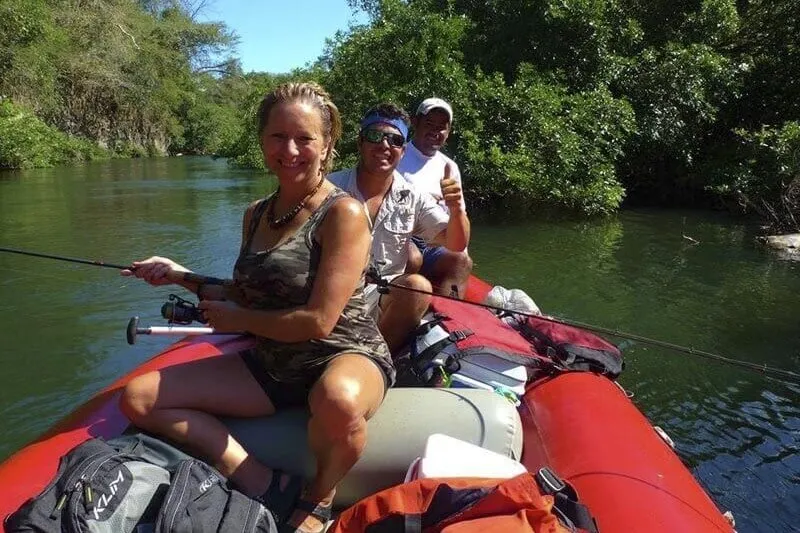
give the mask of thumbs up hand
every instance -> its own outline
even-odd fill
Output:
[[[451,213],[463,211],[462,195],[462,191],[460,182],[451,176],[454,174],[449,162],[445,165],[444,175],[440,183],[440,184],[445,204]]]

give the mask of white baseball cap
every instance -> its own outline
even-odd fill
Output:
[[[443,99],[434,97],[423,100],[417,108],[416,115],[427,115],[432,109],[442,109],[447,113],[449,121],[452,122],[453,118],[453,111],[450,105]]]

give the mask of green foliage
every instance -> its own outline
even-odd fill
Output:
[[[617,1],[599,0],[582,0],[566,2],[559,0],[486,1],[482,0],[432,0],[418,4],[427,3],[438,11],[457,13],[467,17],[472,22],[464,44],[464,54],[470,65],[479,66],[486,72],[501,72],[508,81],[512,81],[521,63],[529,63],[559,82],[575,89],[591,88],[606,82],[614,77],[619,68],[619,52],[631,48],[641,37],[635,21],[628,19]]]
[[[626,149],[626,156],[620,166],[623,179],[629,189],[641,196],[677,197],[698,186],[683,178],[692,173],[719,120],[722,107],[735,100],[740,88],[740,70],[731,60],[706,45],[683,45],[669,43],[661,49],[647,48],[625,68],[615,89],[631,102],[636,114],[638,132]]]
[[[93,143],[86,140],[71,137],[44,123],[29,111],[12,103],[7,99],[0,99],[0,168],[20,168],[49,167],[72,162],[104,158],[108,156],[106,152]]]
[[[0,93],[14,100],[2,102],[0,154],[4,166],[45,165],[96,156],[79,137],[128,157],[179,152],[227,156],[234,165],[264,167],[255,130],[255,113],[263,94],[284,80],[316,80],[330,91],[345,120],[338,167],[355,164],[357,123],[364,111],[380,101],[392,101],[411,111],[424,97],[439,96],[451,102],[457,115],[447,150],[463,168],[470,201],[526,209],[551,208],[593,214],[612,212],[623,201],[690,202],[696,198],[735,199],[761,213],[777,227],[793,227],[797,215],[797,125],[800,121],[800,13],[795,0],[456,0],[347,0],[352,7],[366,13],[370,22],[333,35],[317,65],[285,74],[244,74],[231,53],[237,37],[221,23],[199,23],[195,17],[205,0],[95,0],[76,3],[68,0],[4,0],[0,6]]]
[[[682,27],[682,33],[688,43],[705,43],[709,45],[721,45],[729,43],[735,38],[741,22],[735,0],[703,0],[699,10],[687,14]]]
[[[127,0],[98,0],[80,3],[80,10],[66,0],[8,0],[0,9],[0,93],[29,108],[46,124],[73,136],[79,136],[125,154],[164,155],[173,144],[189,145],[194,152],[211,152],[237,134],[236,109],[228,104],[215,108],[215,100],[205,101],[200,91],[209,71],[218,72],[222,77],[236,75],[229,70],[230,60],[223,57],[236,39],[221,23],[196,23],[185,5],[170,1],[141,4]],[[17,151],[26,151],[27,147],[17,147]],[[215,65],[212,61],[219,58],[222,62]]]
[[[464,174],[470,178],[469,192],[492,204],[506,205],[516,209],[556,207],[592,215],[611,212],[620,205],[624,192],[616,177],[615,162],[634,127],[633,112],[626,102],[614,98],[604,89],[575,94],[570,94],[562,88],[543,82],[530,66],[522,65],[513,85],[507,86],[500,75],[485,76],[478,71],[472,101],[478,116],[474,129],[462,133],[461,158]]]
[[[459,47],[467,27],[467,20],[462,17],[449,17],[414,6],[409,6],[399,0],[386,0],[382,3],[383,17],[370,27],[356,28],[348,33],[339,33],[329,44],[321,62],[325,69],[320,75],[322,84],[332,95],[343,116],[344,126],[343,140],[338,149],[344,154],[354,154],[359,119],[371,106],[383,101],[390,101],[410,109],[427,95],[437,95],[455,103],[467,100],[468,84]]]
[[[740,30],[727,48],[731,56],[737,61],[749,66],[744,84],[743,98],[730,111],[729,126],[734,127],[743,127],[750,130],[758,130],[762,125],[779,124],[787,120],[800,120],[800,10],[795,0],[751,0],[742,6]]]
[[[0,43],[4,44],[0,57],[0,69],[7,68],[13,57],[13,49],[30,44],[43,34],[46,14],[44,2],[33,0],[6,0],[0,6]]]
[[[195,89],[178,105],[177,115],[182,127],[182,134],[176,137],[170,149],[172,153],[197,154],[219,154],[229,149],[240,137],[245,129],[238,106],[251,90],[244,77],[239,74],[218,79],[208,74],[194,76]]]
[[[765,127],[758,131],[736,130],[735,144],[726,146],[726,151],[715,154],[715,158],[710,159],[706,174],[710,189],[726,198],[734,198],[743,208],[756,211],[771,224],[773,231],[800,231],[798,216],[800,212],[800,121],[787,121],[779,127]]]
[[[639,148],[644,150],[668,152],[684,163],[691,163],[697,139],[716,119],[719,108],[735,96],[738,72],[731,64],[730,60],[705,45],[692,45],[687,47],[669,43],[663,50],[647,49],[624,72],[619,83],[619,90],[630,100],[637,112],[640,142],[650,144]]]
[[[447,99],[457,111],[448,151],[459,163],[466,181],[469,200],[495,206],[513,198],[513,206],[519,211],[547,205],[593,215],[616,210],[625,194],[615,175],[615,162],[635,125],[630,107],[601,87],[573,93],[549,75],[528,64],[516,66],[513,75],[483,74],[482,68],[465,64],[463,49],[469,49],[471,32],[475,30],[466,16],[431,11],[425,2],[407,4],[396,0],[384,0],[373,10],[376,16],[372,25],[337,35],[324,56],[322,82],[331,91],[345,118],[345,137],[339,148],[344,156],[338,166],[355,163],[357,121],[369,107],[381,101],[392,101],[412,111],[425,96],[435,95]]]

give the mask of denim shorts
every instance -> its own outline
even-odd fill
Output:
[[[420,271],[421,274],[427,276],[433,272],[433,267],[436,261],[442,256],[447,253],[447,249],[443,246],[431,245],[427,244],[424,240],[418,237],[412,237],[412,240],[420,251],[423,259]]]

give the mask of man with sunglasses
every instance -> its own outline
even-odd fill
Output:
[[[461,186],[461,177],[458,165],[441,151],[449,136],[453,117],[452,107],[444,100],[439,98],[427,98],[420,103],[412,120],[412,138],[397,169],[404,177],[418,189],[431,195],[443,209],[448,210],[448,205],[443,196],[441,183],[444,178],[455,179]],[[408,271],[418,271],[430,280],[438,293],[448,295],[456,294],[463,296],[472,267],[472,261],[466,251],[454,251],[416,237],[413,240],[421,254],[421,258],[412,251],[412,265]],[[459,207],[466,214],[463,193],[459,200]]]
[[[400,348],[426,311],[430,302],[431,282],[419,274],[405,274],[412,236],[418,236],[428,242],[440,244],[453,251],[464,251],[469,240],[469,224],[460,203],[461,192],[459,183],[453,179],[442,182],[443,197],[450,210],[449,215],[431,195],[420,191],[408,182],[395,170],[406,148],[409,119],[406,112],[394,104],[384,103],[369,110],[361,120],[358,141],[359,159],[356,168],[339,171],[328,176],[329,180],[363,203],[372,225],[373,236],[370,263],[380,277],[413,290],[390,287],[388,294],[381,295],[374,284],[367,287],[367,298],[373,307],[382,334],[393,351]]]

